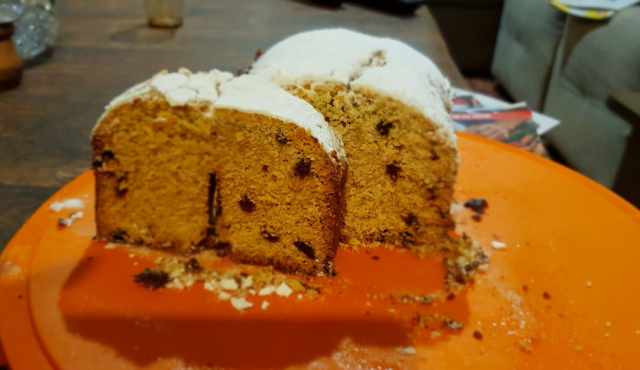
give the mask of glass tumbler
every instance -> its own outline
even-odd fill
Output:
[[[179,27],[183,22],[183,8],[184,0],[145,0],[145,5],[147,16],[148,25],[152,27]]]

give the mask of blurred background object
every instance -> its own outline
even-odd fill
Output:
[[[18,18],[19,14],[9,7],[0,7],[0,89],[8,89],[19,85],[22,75],[22,63],[13,43],[12,38],[14,31],[14,27],[13,22]]]
[[[632,6],[616,12],[610,19],[594,20],[568,15],[552,6],[547,1],[533,0],[506,0],[492,67],[493,75],[512,97],[518,100],[525,100],[544,113],[558,118],[563,124],[546,134],[546,139],[568,165],[585,175],[614,190],[627,199],[638,198],[640,183],[624,184],[633,178],[622,172],[629,168],[621,163],[632,161],[640,162],[640,158],[628,158],[636,152],[633,148],[640,145],[632,131],[640,129],[630,121],[613,110],[607,102],[613,98],[614,91],[623,87],[630,92],[640,92],[640,6]]]
[[[453,57],[461,71],[468,75],[488,75],[490,71],[504,0],[428,0],[429,9],[436,21]]]
[[[19,18],[15,23],[15,31],[13,37],[15,46],[21,58],[26,66],[36,63],[40,57],[51,51],[54,42],[57,35],[58,27],[58,23],[54,11],[54,4],[53,0],[0,0],[1,3],[7,4],[7,7],[11,7],[19,14]]]
[[[182,26],[184,14],[184,0],[144,0],[148,25],[154,27],[177,27]]]

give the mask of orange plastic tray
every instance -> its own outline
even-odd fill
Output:
[[[252,299],[257,306],[240,313],[198,284],[184,291],[165,289],[151,292],[133,283],[130,276],[153,264],[154,255],[132,257],[126,248],[104,249],[104,243],[93,242],[93,176],[89,171],[69,184],[44,204],[12,239],[0,259],[0,337],[12,369],[61,369],[272,368],[304,368],[311,364],[333,368],[367,364],[374,367],[447,369],[640,368],[640,273],[636,266],[640,258],[640,212],[601,186],[550,161],[503,144],[460,133],[461,168],[455,197],[462,202],[472,197],[483,197],[491,204],[481,222],[472,221],[468,209],[457,209],[458,231],[468,233],[483,245],[492,258],[488,271],[478,277],[474,285],[451,300],[426,306],[396,303],[388,299],[376,299],[373,294],[428,293],[441,286],[443,271],[434,260],[421,260],[409,254],[382,249],[351,251],[341,250],[335,260],[338,277],[317,279],[323,286],[322,299],[267,297],[270,305],[265,311],[258,307],[262,299]],[[59,230],[55,221],[69,212],[55,213],[48,208],[53,201],[69,198],[85,199],[84,216],[69,228]],[[464,324],[462,331],[436,327],[437,331],[415,328],[415,313],[444,315]],[[493,249],[490,243],[496,239],[507,244],[505,249]],[[401,353],[397,347],[415,347],[416,354]],[[473,336],[474,331],[482,332],[482,340]]]

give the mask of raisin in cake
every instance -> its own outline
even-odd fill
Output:
[[[349,245],[374,245],[403,246],[421,254],[434,251],[455,249],[458,242],[447,236],[455,228],[450,212],[458,165],[458,154],[450,110],[449,83],[429,59],[410,47],[396,40],[374,37],[343,29],[332,29],[301,33],[285,39],[268,50],[253,65],[250,73],[278,84],[293,94],[307,101],[322,113],[331,127],[341,134],[350,165],[346,190],[346,208],[342,242]]]
[[[230,74],[217,71],[193,74],[184,69],[176,73],[161,73],[124,93],[108,105],[92,136],[94,153],[93,166],[96,176],[96,216],[98,237],[107,241],[146,245],[183,253],[189,253],[209,248],[220,250],[243,262],[273,265],[285,271],[315,274],[331,273],[331,261],[337,248],[341,224],[341,202],[347,163],[341,143],[319,113],[306,102],[287,93],[275,84],[248,75],[233,79]]]

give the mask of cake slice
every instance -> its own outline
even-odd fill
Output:
[[[459,248],[460,243],[468,247],[469,240],[454,240],[448,236],[455,228],[450,212],[458,165],[458,154],[454,129],[449,113],[451,105],[448,82],[428,58],[399,41],[374,37],[343,29],[332,29],[301,33],[283,40],[265,52],[253,65],[250,74],[270,80],[308,102],[323,114],[326,121],[342,136],[350,167],[347,180],[345,222],[342,238],[342,244],[374,246],[382,245],[404,247],[420,254]]]
[[[217,71],[193,74],[183,69],[176,73],[161,73],[129,90],[110,103],[92,134],[93,162],[96,178],[96,217],[98,238],[112,242],[144,245],[187,254],[213,248],[242,262],[271,265],[288,272],[318,275],[332,272],[331,261],[337,248],[341,225],[342,195],[346,170],[346,162],[342,144],[320,115],[307,103],[287,93],[275,84],[249,76],[233,79],[230,74]]]

